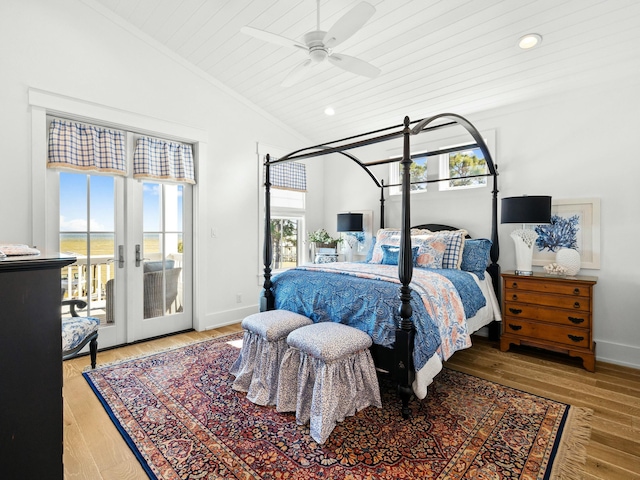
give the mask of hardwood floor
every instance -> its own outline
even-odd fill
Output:
[[[498,383],[573,405],[594,409],[591,439],[587,449],[588,456],[585,479],[624,480],[640,479],[640,370],[597,362],[595,373],[590,373],[580,367],[577,360],[539,350],[516,348],[509,352],[501,352],[496,343],[474,336],[474,347],[458,352],[446,363],[447,367],[494,381]],[[64,362],[64,466],[66,479],[114,480],[141,479],[147,478],[142,468],[82,376],[83,369],[90,364],[87,356]],[[98,364],[103,364],[206,338],[224,335],[240,330],[239,324],[205,332],[191,332],[98,353]]]

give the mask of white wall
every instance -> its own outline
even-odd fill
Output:
[[[27,95],[29,87],[112,108],[116,114],[129,112],[199,129],[208,133],[207,157],[200,159],[198,182],[200,213],[196,221],[200,255],[196,260],[199,277],[194,281],[200,302],[196,327],[204,328],[237,321],[256,309],[259,290],[256,280],[258,257],[257,239],[258,235],[257,182],[259,165],[256,154],[256,142],[261,141],[293,149],[309,143],[287,127],[228,92],[214,80],[200,75],[151,41],[137,37],[125,26],[113,22],[108,14],[95,9],[78,0],[3,0],[0,6],[0,168],[0,241],[31,244],[32,240],[31,116]],[[243,303],[236,303],[236,293],[242,293]],[[216,233],[216,239],[210,236],[212,227]]]
[[[612,77],[610,84],[587,88],[533,102],[466,116],[480,131],[495,129],[497,142],[495,160],[498,165],[500,197],[539,194],[561,199],[586,198],[596,197],[601,199],[601,268],[597,270],[581,270],[580,274],[598,276],[594,304],[594,337],[597,343],[596,355],[598,360],[640,367],[640,262],[634,252],[634,240],[640,236],[640,191],[637,172],[637,139],[640,128],[640,97],[633,82]],[[412,224],[427,222],[444,223],[467,228],[474,237],[490,237],[490,189],[456,192],[438,192],[434,186],[429,193],[417,196],[412,205]],[[377,210],[379,193],[364,174],[344,175],[345,170],[351,172],[351,166],[332,159],[332,168],[325,168],[325,184],[333,186],[325,207],[325,216],[328,220],[338,211],[369,209]],[[509,236],[513,226],[498,226],[501,251],[500,263],[503,270],[515,269],[513,242]],[[387,203],[386,226],[399,226],[400,203],[393,197]],[[386,169],[377,169],[383,178],[389,179]]]

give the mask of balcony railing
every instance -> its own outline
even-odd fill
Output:
[[[115,276],[116,263],[113,255],[92,255],[89,260],[86,256],[76,255],[76,262],[62,269],[61,282],[61,288],[63,299],[82,299],[89,303],[90,312],[84,313],[99,317],[104,321],[106,317],[106,283]],[[175,260],[174,267],[182,267],[184,256],[180,253],[167,255],[167,259]],[[150,254],[144,260],[161,260],[161,254]],[[63,316],[69,316],[69,309],[63,309]],[[180,292],[182,286],[180,281]]]

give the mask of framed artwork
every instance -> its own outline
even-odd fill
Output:
[[[537,225],[534,230],[539,234],[533,253],[533,265],[542,266],[554,262],[557,251],[561,248],[572,248],[580,252],[581,268],[588,269],[600,269],[600,198],[576,199],[553,199],[552,201],[552,209],[551,224],[545,225]]]

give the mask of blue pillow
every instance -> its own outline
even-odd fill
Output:
[[[490,250],[493,243],[487,239],[469,239],[465,241],[462,255],[461,270],[471,272],[477,275],[481,279],[485,279],[484,275],[487,267],[490,261]]]
[[[383,253],[382,264],[389,265],[398,265],[398,260],[399,256],[400,248],[399,246],[389,245],[380,245]],[[418,255],[419,245],[412,248],[413,265],[415,265]]]

